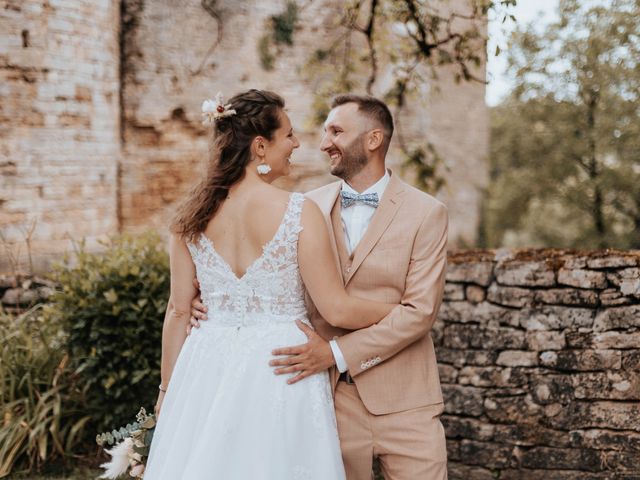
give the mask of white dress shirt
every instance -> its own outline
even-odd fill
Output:
[[[357,202],[347,208],[341,209],[341,215],[342,225],[345,237],[345,242],[349,255],[351,255],[363,237],[376,210],[374,207]],[[390,178],[388,171],[385,170],[385,174],[373,185],[361,193],[356,191],[343,180],[341,190],[356,194],[366,194],[377,193],[380,202]],[[344,357],[335,340],[329,342],[338,369],[341,373],[347,371],[348,368]]]

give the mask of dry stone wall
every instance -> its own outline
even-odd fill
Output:
[[[640,251],[576,253],[553,250],[528,251],[461,251],[450,255],[445,296],[434,334],[446,407],[443,419],[448,441],[450,479],[481,480],[499,479],[547,480],[640,479]]]
[[[453,480],[553,480],[640,479],[640,252],[596,252],[583,254],[551,250],[528,251],[460,251],[450,254],[444,302],[433,331],[445,401],[443,420],[448,441],[449,477]],[[55,286],[49,280],[33,277],[0,275],[0,308],[16,314],[37,302],[45,301]]]

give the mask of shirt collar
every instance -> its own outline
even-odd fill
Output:
[[[385,173],[378,181],[363,192],[359,193],[352,188],[346,181],[342,180],[342,190],[348,192],[355,194],[364,194],[377,193],[379,198],[381,198],[383,193],[386,188],[387,184],[389,183],[390,177],[388,170],[385,169]]]

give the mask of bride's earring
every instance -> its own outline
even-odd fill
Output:
[[[271,167],[267,164],[266,164],[263,159],[263,162],[257,166],[257,171],[260,175],[264,175],[268,174],[271,170]]]

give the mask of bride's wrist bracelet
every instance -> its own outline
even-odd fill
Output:
[[[166,393],[167,390],[166,389],[162,384],[159,384],[158,389],[159,387],[159,390],[165,393]]]

